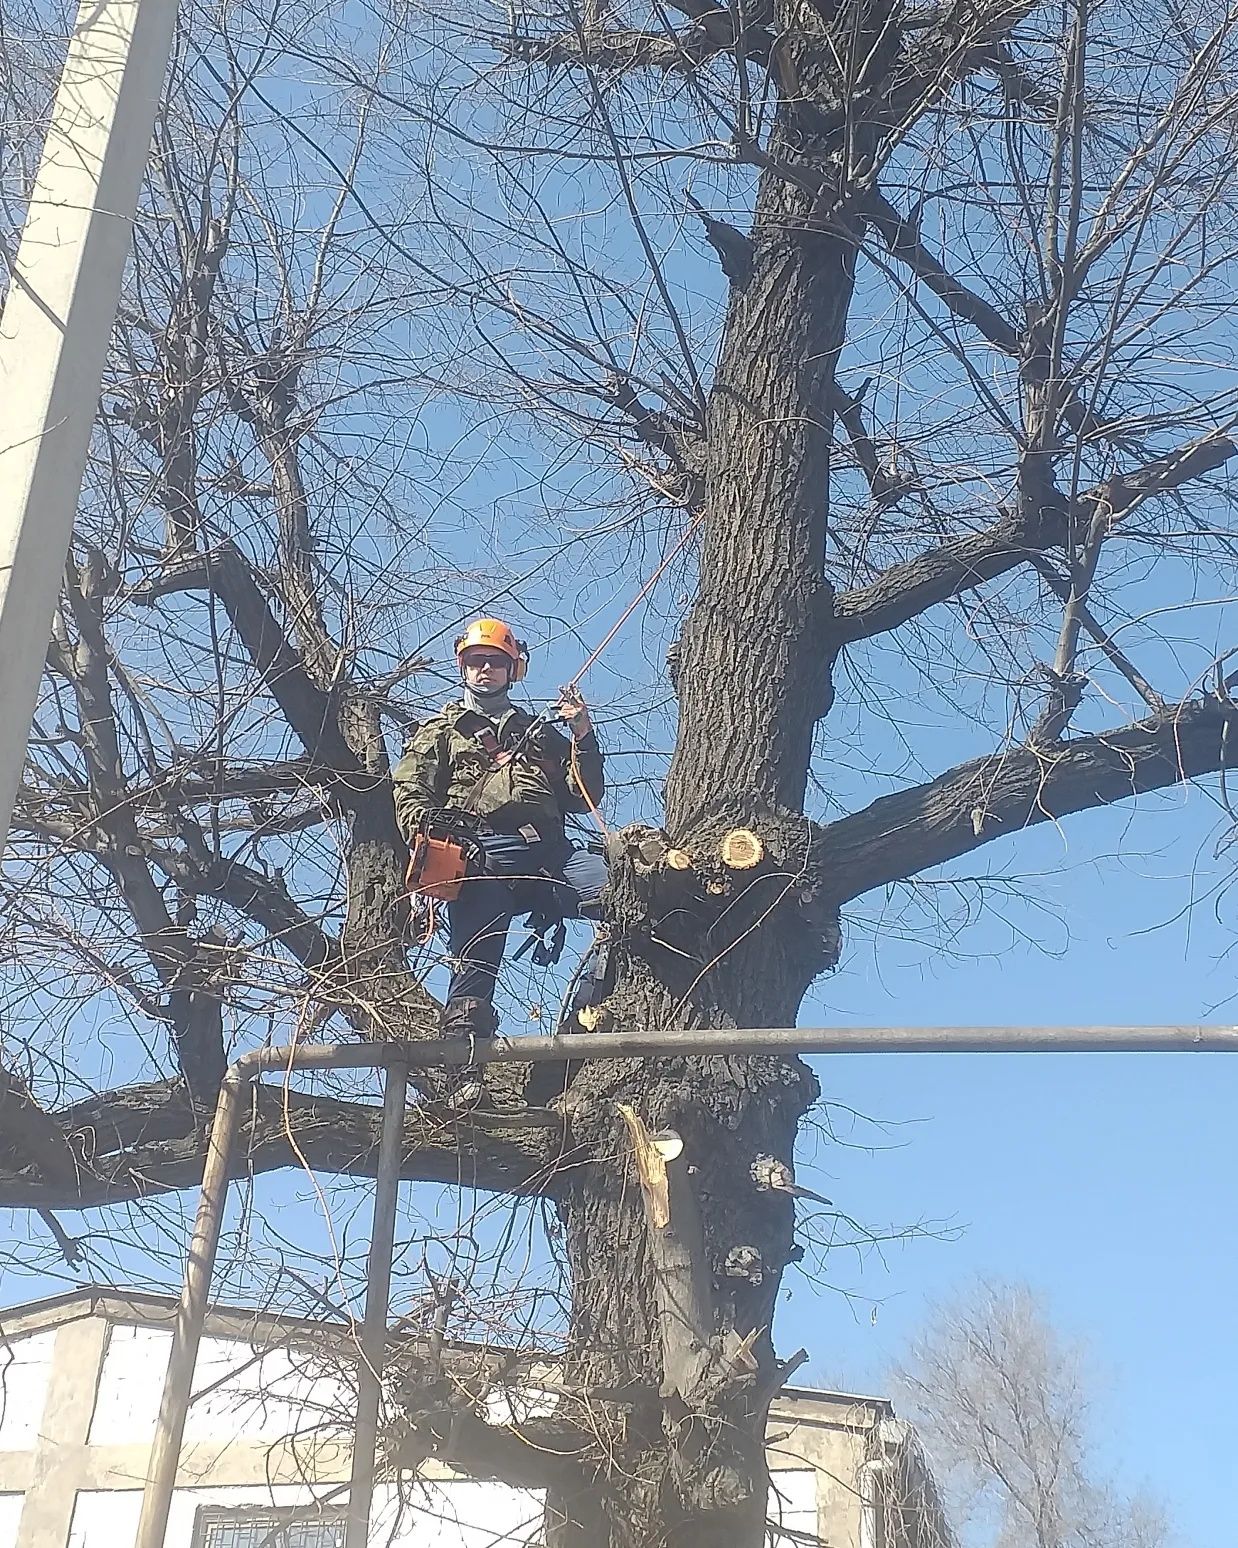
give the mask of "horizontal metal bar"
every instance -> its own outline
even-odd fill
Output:
[[[1238,1052],[1238,1027],[1177,1025],[1169,1026],[912,1027],[680,1029],[666,1032],[564,1034],[472,1042],[467,1039],[272,1047],[248,1052],[231,1065],[222,1083],[162,1399],[138,1535],[139,1548],[162,1548],[196,1357],[205,1315],[224,1207],[231,1155],[241,1111],[240,1092],[264,1073],[312,1069],[454,1066],[468,1064],[767,1053],[1182,1052]]]
[[[378,1045],[374,1043],[266,1048],[242,1055],[228,1075],[243,1082],[263,1073],[285,1068],[312,1069],[364,1068],[399,1063],[417,1067],[520,1062],[535,1063],[613,1058],[642,1058],[752,1054],[897,1053],[1039,1053],[1238,1052],[1238,1027],[1182,1024],[1146,1026],[991,1026],[678,1029],[658,1032],[573,1033],[484,1040],[438,1039]]]

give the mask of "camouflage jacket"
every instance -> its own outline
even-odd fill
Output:
[[[397,822],[406,839],[411,839],[428,810],[452,809],[477,815],[495,832],[513,834],[530,825],[544,838],[562,838],[565,814],[587,811],[589,805],[571,768],[571,741],[562,733],[519,708],[508,710],[496,724],[455,702],[417,727],[392,775]],[[599,804],[603,793],[603,757],[592,731],[576,745],[576,767],[594,805]],[[488,727],[506,758],[495,759],[479,737]]]

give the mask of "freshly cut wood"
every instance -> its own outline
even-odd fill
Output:
[[[649,831],[634,846],[635,854],[644,865],[652,867],[660,864],[676,870],[686,870],[692,867],[692,857],[688,852],[671,846],[665,834],[659,831]]]
[[[713,1312],[709,1271],[700,1216],[681,1136],[673,1130],[651,1132],[630,1106],[616,1104],[629,1133],[642,1194],[657,1290],[663,1373],[662,1397],[677,1398],[690,1410],[711,1386]]]
[[[720,856],[724,865],[733,870],[746,870],[755,867],[765,855],[764,843],[753,830],[746,828],[736,828],[728,832],[723,839],[720,848]]]
[[[663,859],[667,850],[666,840],[660,833],[651,833],[636,845],[636,851],[641,861],[646,865],[653,866]]]

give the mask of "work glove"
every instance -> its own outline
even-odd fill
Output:
[[[587,736],[592,728],[588,709],[582,696],[574,683],[559,688],[559,701],[556,707],[557,715],[567,726],[573,738],[578,741]]]

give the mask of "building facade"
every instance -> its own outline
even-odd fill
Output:
[[[0,1548],[132,1548],[170,1345],[175,1302],[171,1297],[111,1290],[85,1290],[13,1308],[0,1319]],[[166,1542],[168,1548],[340,1548],[350,1462],[351,1340],[344,1326],[220,1307],[210,1314],[200,1352]],[[935,1494],[913,1443],[884,1400],[788,1387],[774,1405],[769,1429],[770,1545],[826,1545],[830,1548],[942,1548],[947,1541]],[[536,1492],[457,1476],[431,1461],[414,1473],[379,1479],[375,1487],[371,1548],[528,1548],[539,1541],[541,1506]]]

